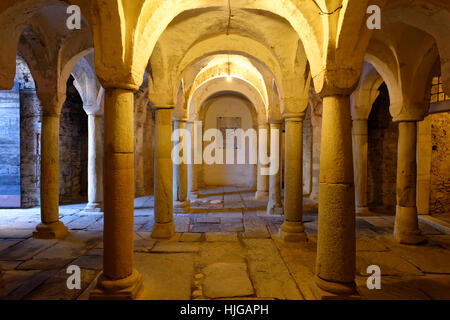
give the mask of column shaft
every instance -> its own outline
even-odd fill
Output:
[[[154,175],[155,179],[154,186],[154,201],[155,223],[152,234],[152,238],[170,238],[175,234],[175,229],[173,219],[173,191],[172,187],[173,179],[173,163],[171,158],[172,150],[172,143],[171,139],[172,133],[172,108],[155,108],[155,143],[154,166]]]
[[[287,117],[285,121],[285,154],[285,182],[284,205],[285,220],[280,230],[281,237],[286,241],[301,241],[306,239],[306,235],[304,232],[304,226],[302,222],[303,200],[303,117]]]
[[[323,101],[323,115],[321,145],[319,200],[319,212],[316,270],[315,284],[327,293],[348,295],[355,292],[355,202],[352,149],[350,102],[349,96],[326,96]]]
[[[269,176],[267,175],[262,175],[261,173],[261,169],[265,167],[267,167],[262,165],[258,158],[257,175],[257,191],[255,195],[255,199],[258,200],[268,200],[269,194]],[[266,130],[267,134],[269,133],[269,125],[266,123],[262,123],[264,124],[259,124],[259,131],[264,130]],[[265,149],[268,150],[268,148]],[[258,145],[259,147],[259,142]]]
[[[191,135],[191,142],[189,147],[191,148],[189,153],[190,159],[189,164],[187,168],[188,190],[188,198],[191,200],[198,198],[198,178],[197,180],[198,174],[198,166],[194,162],[194,153],[196,140],[194,126],[195,128],[195,122],[188,122],[188,129]],[[200,133],[200,137],[203,135]],[[201,140],[198,142],[201,144]]]
[[[42,117],[41,146],[41,177],[40,186],[41,190],[40,194],[41,202],[41,219],[42,223],[37,226],[36,230],[33,234],[35,238],[45,239],[62,238],[67,235],[68,231],[62,222],[59,221],[59,139],[60,117],[59,113],[44,113]]]
[[[189,202],[187,199],[187,194],[188,174],[187,163],[184,161],[178,165],[174,163],[174,212],[178,212],[182,213],[189,210]],[[174,120],[174,130],[180,129],[186,131],[186,120]],[[176,144],[184,141],[181,139],[188,139],[184,136],[180,137],[180,141],[174,141]],[[188,152],[183,147],[183,150],[179,157],[184,157],[184,152]],[[189,147],[186,143],[185,147]]]
[[[406,244],[418,244],[425,240],[420,231],[418,224],[416,201],[416,193],[417,165],[416,161],[417,143],[417,122],[399,122],[398,158],[397,163],[397,201],[395,225],[394,236],[398,242]]]
[[[104,209],[104,223],[103,240],[104,244],[103,273],[98,280],[97,289],[91,292],[91,299],[135,299],[142,286],[142,279],[138,272],[133,268],[134,260],[133,246],[134,242],[134,121],[133,111],[134,97],[133,91],[113,88],[108,88],[105,95],[104,134],[104,148],[105,152],[104,163],[104,194],[105,198]]]
[[[356,214],[363,214],[368,213],[367,200],[367,184],[368,162],[368,125],[367,120],[355,120],[351,123],[353,124],[352,129],[353,153],[354,165],[355,187]]]
[[[270,125],[271,132],[270,137],[270,152],[278,152],[278,169],[276,173],[269,176],[269,200],[267,210],[268,215],[279,215],[283,214],[283,208],[281,202],[281,187],[280,183],[281,175],[281,163],[280,150],[282,134],[281,129],[281,122],[271,122]]]
[[[98,212],[103,210],[103,146],[102,123],[103,117],[100,115],[90,115],[88,117],[88,189],[88,204],[84,211],[91,211]]]

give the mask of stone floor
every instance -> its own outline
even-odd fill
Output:
[[[251,299],[290,299],[297,300],[314,298],[308,284],[314,273],[317,232],[317,214],[304,214],[304,220],[309,241],[298,244],[284,244],[278,236],[278,230],[283,220],[282,216],[266,216],[264,209],[265,203],[252,200],[252,193],[234,188],[203,190],[198,200],[192,204],[192,214],[175,214],[176,236],[169,240],[157,241],[150,238],[153,222],[153,201],[151,197],[138,198],[135,202],[135,265],[144,277],[145,299],[221,299],[228,298]],[[70,228],[70,235],[62,241],[32,239],[32,232],[40,220],[39,208],[24,210],[0,210],[0,258],[4,271],[5,299],[86,299],[102,267],[102,235],[103,221],[102,214],[83,212],[84,204],[60,207],[61,220]],[[428,239],[427,244],[420,246],[399,245],[392,240],[394,216],[366,216],[357,218],[357,285],[362,299],[450,299],[450,237],[422,220],[419,226]],[[366,270],[369,265],[379,265],[382,273],[382,290],[369,290],[366,285],[367,277]],[[68,265],[78,265],[82,271],[82,290],[68,290],[66,284],[68,276],[66,270]]]

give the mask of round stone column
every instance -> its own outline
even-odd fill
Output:
[[[67,235],[68,231],[67,227],[59,220],[59,142],[60,114],[57,112],[50,112],[44,111],[42,116],[41,139],[41,169],[40,192],[41,223],[37,226],[33,236],[39,239],[48,239],[63,238]]]
[[[397,202],[394,235],[397,241],[404,244],[418,244],[424,242],[425,239],[420,230],[418,224],[416,201],[416,194],[417,164],[416,160],[417,154],[417,123],[414,121],[409,122],[401,121],[399,125],[398,156],[397,165]]]
[[[368,163],[368,121],[364,119],[352,120],[352,131],[353,153],[354,165],[355,189],[356,213],[363,215],[369,212],[367,205],[367,185]]]
[[[285,182],[284,205],[285,220],[280,229],[280,235],[283,240],[290,242],[306,240],[306,235],[304,231],[304,226],[302,222],[303,200],[303,124],[304,114],[299,115],[289,115],[285,116],[285,142],[286,148],[285,153]]]
[[[190,148],[190,152],[188,152],[189,163],[187,167],[188,195],[188,199],[193,200],[198,198],[198,164],[195,164],[195,156],[196,142],[198,145],[199,150],[196,152],[200,152],[200,161],[202,157],[202,131],[200,126],[195,129],[195,121],[188,121],[187,126],[191,136],[191,141],[189,146],[188,144],[188,148]],[[194,136],[197,135],[198,137]]]
[[[257,191],[255,195],[255,199],[258,200],[267,201],[269,197],[269,176],[267,175],[262,175],[261,173],[261,169],[265,168],[267,166],[261,164],[259,157],[258,156],[257,177]],[[269,139],[268,135],[269,131],[269,127],[268,123],[260,123],[259,126],[259,137],[262,130],[266,130],[267,136],[266,134],[267,140],[268,143]],[[258,145],[260,148],[260,144],[258,141]],[[266,146],[266,150],[268,150],[268,146]]]
[[[280,182],[281,176],[281,163],[280,150],[282,134],[281,133],[281,127],[282,121],[276,121],[270,120],[270,127],[271,131],[270,136],[270,152],[278,152],[278,169],[276,173],[269,176],[269,200],[267,210],[268,215],[283,215],[283,209],[281,201],[281,186]],[[278,134],[275,133],[278,132]]]
[[[179,213],[183,213],[189,211],[190,203],[187,198],[187,187],[188,173],[187,164],[184,160],[179,164],[174,164],[174,203],[174,212]],[[174,131],[180,129],[186,131],[186,124],[187,120],[183,119],[179,120],[174,120]],[[185,135],[180,139],[185,139],[185,141],[189,143],[188,137]],[[185,155],[182,153],[179,156],[183,158]],[[187,149],[189,147],[186,142],[185,145]],[[180,143],[180,141],[174,141],[174,143]],[[184,147],[183,152],[187,152]]]
[[[323,291],[318,295],[352,295],[355,291],[355,230],[355,200],[353,166],[352,148],[350,102],[349,96],[336,96],[324,96],[323,103],[323,112],[321,146],[319,197],[318,232],[315,284]]]
[[[175,232],[173,217],[173,164],[171,156],[172,152],[172,111],[173,107],[155,107],[155,130],[154,169],[154,206],[155,222],[152,234],[152,238],[161,239],[167,239],[172,237]]]
[[[104,244],[103,267],[103,272],[99,278],[96,289],[91,292],[91,299],[136,299],[141,291],[142,287],[142,279],[140,275],[134,268],[134,186],[134,117],[133,113],[134,105],[134,94],[132,90],[107,88],[105,98],[104,125],[104,194],[105,198],[104,207],[104,221],[103,240]]]
[[[84,211],[93,212],[101,212],[103,209],[103,136],[102,129],[103,115],[88,114],[88,203]]]

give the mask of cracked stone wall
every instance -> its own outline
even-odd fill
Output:
[[[389,95],[386,86],[381,86],[380,95],[375,102],[369,117],[368,126],[368,204],[370,208],[391,210],[395,208],[396,204],[396,181],[397,159],[398,129],[398,124],[393,122],[389,112],[389,104],[390,106]]]
[[[430,213],[446,213],[450,212],[450,131],[447,129],[450,122],[450,112],[431,115],[431,133],[432,145],[431,164]]]

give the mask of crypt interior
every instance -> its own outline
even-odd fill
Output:
[[[0,239],[1,298],[8,300],[140,299],[144,300],[239,299],[303,300],[328,299],[450,299],[450,2],[446,0],[110,0],[2,0],[0,7]],[[245,141],[231,146],[203,133],[210,129],[255,130],[258,141],[247,139],[259,152],[277,157],[280,169],[269,175],[261,173],[270,166],[260,160],[252,164],[247,150],[245,163],[229,164],[194,160],[197,140],[201,153],[212,148],[217,159],[224,151],[246,149]],[[369,28],[367,8],[374,4],[381,9],[381,29]],[[68,267],[74,265],[81,269],[81,288],[67,288]],[[81,9],[81,28],[70,29],[67,24],[69,7],[74,4]],[[367,285],[371,266],[379,266],[382,288],[372,289]],[[180,154],[190,161],[172,162],[172,149],[179,143],[187,147]],[[192,137],[172,135],[178,129],[187,131]]]

